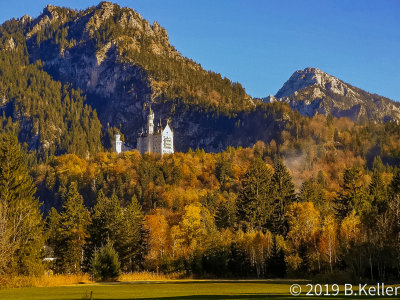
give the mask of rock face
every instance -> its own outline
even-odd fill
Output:
[[[307,116],[312,116],[316,114],[322,114],[326,115],[331,114],[336,117],[347,117],[355,121],[362,121],[373,120],[379,122],[396,121],[400,121],[400,104],[384,97],[375,94],[371,94],[367,92],[352,86],[316,68],[307,68],[295,72],[276,94],[275,97],[271,96],[263,99],[266,102],[271,102],[278,101],[288,103],[293,110],[298,110],[300,114]]]

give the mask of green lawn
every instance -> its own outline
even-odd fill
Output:
[[[183,281],[143,282],[130,282],[102,284],[89,284],[59,287],[31,288],[5,289],[0,289],[0,299],[49,299],[53,300],[60,299],[90,299],[89,295],[92,290],[94,299],[161,299],[165,300],[184,299],[295,299],[301,299],[306,297],[304,292],[298,297],[290,296],[289,291],[290,285],[294,282],[274,280],[270,281]],[[312,297],[322,299],[346,299],[350,297],[338,296],[327,296],[323,297]],[[306,291],[306,287],[302,284],[302,290]],[[359,299],[364,299],[367,297],[362,297]],[[380,299],[386,299],[381,296]]]

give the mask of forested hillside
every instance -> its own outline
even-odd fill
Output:
[[[29,148],[37,151],[40,156],[68,153],[75,153],[84,157],[102,150],[101,139],[101,126],[96,113],[91,107],[85,104],[85,96],[78,90],[73,89],[69,84],[62,84],[52,79],[50,75],[43,70],[43,65],[39,60],[29,64],[29,58],[22,29],[17,21],[8,21],[0,27],[0,91],[1,103],[0,110],[4,118],[10,118],[11,122],[18,123],[20,129],[19,136],[20,140],[27,143]]]
[[[206,153],[200,149],[165,156],[147,155],[142,156],[136,151],[123,153],[101,152],[90,158],[80,158],[73,153],[49,158],[47,162],[34,163],[15,142],[13,123],[3,120],[3,129],[9,132],[1,138],[1,180],[3,228],[10,235],[3,235],[1,253],[15,253],[2,261],[1,272],[38,273],[47,267],[58,273],[90,272],[93,255],[98,248],[113,245],[123,272],[146,270],[186,275],[231,277],[338,276],[344,280],[364,278],[388,280],[397,278],[400,268],[398,231],[399,227],[399,164],[400,126],[392,123],[362,126],[345,119],[328,118],[317,116],[311,119],[297,115],[298,122],[282,131],[281,141],[258,142],[251,148],[229,148],[219,153]],[[10,217],[27,211],[27,224],[37,224],[36,239],[32,240],[29,256],[18,253],[26,251],[23,236],[17,235],[9,225]],[[41,261],[44,256],[57,258],[55,263],[43,265]],[[23,204],[31,209],[19,212],[12,207]],[[15,236],[15,244],[11,250],[7,240]],[[24,222],[18,232],[28,230]],[[43,219],[38,218],[40,208],[44,212]],[[45,243],[47,252],[39,251]],[[22,191],[18,181],[23,180]],[[33,268],[25,267],[29,263]]]

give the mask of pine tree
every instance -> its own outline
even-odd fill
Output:
[[[143,260],[146,253],[148,234],[144,227],[144,215],[142,211],[142,208],[135,196],[133,196],[131,203],[124,209],[123,214],[122,229],[121,233],[120,258],[123,270],[132,272],[139,270],[143,263]]]
[[[300,192],[298,196],[299,201],[304,202],[313,202],[314,204],[318,203],[321,199],[321,191],[319,187],[313,178],[307,179],[309,180],[304,181],[301,187]]]
[[[95,248],[102,248],[109,240],[114,246],[119,253],[121,246],[122,240],[121,242],[120,236],[123,224],[122,225],[123,215],[119,200],[115,194],[112,194],[111,198],[105,197],[103,190],[100,190],[92,214],[92,221],[88,229],[90,236],[87,247],[87,259],[91,259],[92,254]]]
[[[63,205],[59,220],[59,225],[57,229],[57,236],[55,242],[54,249],[57,260],[57,265],[60,271],[70,273],[76,273],[81,271],[81,266],[83,262],[83,248],[85,244],[85,240],[88,236],[88,232],[87,228],[90,222],[90,216],[88,211],[83,204],[83,197],[79,194],[76,182],[72,182],[69,187],[67,197]]]
[[[224,228],[233,227],[236,221],[237,215],[235,202],[230,199],[228,194],[228,199],[225,201],[221,201],[218,206],[216,211],[215,220],[216,224],[219,229]]]
[[[218,180],[220,184],[222,190],[225,186],[227,182],[228,183],[233,176],[232,163],[231,159],[226,157],[221,157],[221,159],[220,160],[216,162],[215,169],[215,173]]]
[[[334,200],[336,215],[342,221],[347,215],[354,210],[357,212],[362,208],[366,199],[366,194],[361,179],[362,174],[360,169],[354,167],[345,170],[343,177],[343,183],[341,191],[338,197]]]
[[[93,257],[91,261],[91,272],[95,280],[109,281],[110,280],[114,281],[117,280],[121,272],[119,258],[117,253],[113,247],[112,242],[108,241],[106,245],[100,248],[95,250]]]
[[[369,186],[369,193],[371,197],[371,204],[373,208],[375,208],[378,214],[381,214],[386,211],[388,204],[388,197],[386,187],[382,179],[382,174],[377,170],[375,170],[373,174],[371,182]]]
[[[58,239],[58,230],[60,218],[60,215],[54,207],[52,207],[47,217],[46,216],[45,229],[45,233],[47,241],[46,242],[47,245],[54,248]]]
[[[34,197],[35,191],[36,190],[32,179],[29,175],[27,168],[27,159],[25,153],[22,151],[16,136],[9,134],[0,135],[0,204],[1,208],[0,223],[3,228],[3,231],[9,239],[9,252],[7,254],[13,259],[6,264],[12,271],[23,274],[36,274],[42,272],[41,251],[44,244],[42,216],[39,209],[40,205],[38,199]]]
[[[274,165],[274,173],[272,178],[273,188],[273,192],[274,202],[273,207],[272,226],[271,231],[276,234],[285,235],[287,231],[287,227],[285,223],[284,217],[286,212],[286,206],[296,200],[296,194],[295,196],[294,186],[291,175],[286,167],[280,159],[276,159]]]
[[[237,209],[239,221],[247,230],[259,230],[264,229],[268,219],[270,218],[271,210],[271,186],[272,172],[262,160],[256,157],[251,163],[246,173],[242,182],[242,187],[237,200]]]

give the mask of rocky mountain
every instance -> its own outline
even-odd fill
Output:
[[[389,99],[378,95],[369,93],[353,86],[316,68],[305,68],[307,69],[296,71],[275,95],[262,99],[266,102],[278,102],[288,103],[293,110],[297,110],[301,114],[307,116],[312,116],[316,114],[321,114],[326,115],[330,114],[336,117],[347,117],[355,121],[359,121],[374,120],[378,122],[396,121],[400,121],[400,104]]]
[[[239,83],[235,83],[217,73],[205,70],[198,64],[182,55],[170,44],[167,32],[155,21],[152,25],[131,8],[124,8],[109,2],[102,2],[98,5],[81,11],[48,5],[36,19],[28,16],[2,24],[4,49],[14,47],[17,40],[20,48],[20,55],[29,60],[29,65],[44,71],[55,81],[82,91],[88,105],[95,109],[105,132],[112,127],[116,127],[123,133],[128,144],[135,147],[137,135],[146,123],[147,110],[150,104],[155,113],[156,119],[170,119],[175,133],[175,149],[183,152],[191,148],[203,148],[207,151],[218,151],[230,146],[250,146],[258,140],[279,139],[280,133],[288,119],[288,109],[281,105],[266,105],[250,97]],[[6,98],[9,113],[15,119],[32,117],[24,107],[31,107],[28,99],[21,100],[22,109],[15,105],[14,96],[10,94]],[[34,136],[49,148],[52,135],[44,140],[39,137],[41,133],[37,126]],[[60,126],[50,121],[41,127],[56,128]],[[23,94],[23,89],[18,93]]]

